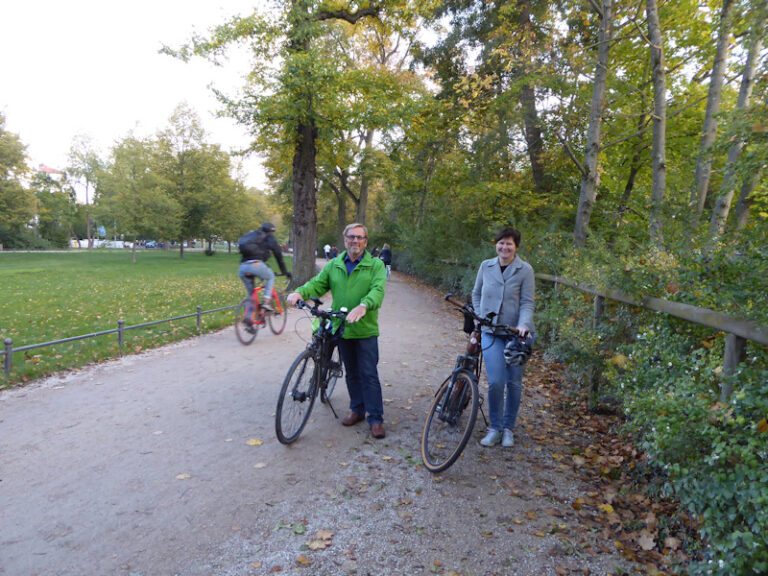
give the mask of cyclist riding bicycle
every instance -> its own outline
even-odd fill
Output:
[[[239,250],[242,255],[239,270],[239,276],[245,287],[248,297],[254,290],[254,277],[264,280],[265,284],[261,306],[266,310],[272,311],[271,300],[272,288],[275,281],[275,276],[271,269],[266,263],[272,253],[275,257],[282,273],[290,278],[283,259],[281,247],[273,235],[275,227],[271,222],[264,222],[258,230],[252,230],[243,235],[239,240]],[[250,316],[246,315],[246,322]]]

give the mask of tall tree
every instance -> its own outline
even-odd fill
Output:
[[[737,183],[736,178],[737,164],[741,155],[744,142],[743,138],[736,136],[729,150],[725,172],[718,197],[712,212],[709,229],[709,233],[712,238],[720,236],[724,233],[733,197]],[[766,24],[768,20],[768,2],[763,1],[756,11],[756,15],[753,24],[736,107],[737,112],[742,112],[748,107],[755,79],[755,72],[766,31]]]
[[[22,237],[35,216],[36,206],[35,195],[23,187],[22,180],[27,173],[26,158],[26,148],[18,135],[7,131],[5,126],[6,120],[5,116],[0,110],[0,244],[4,247],[23,247],[24,243]]]
[[[133,241],[132,257],[134,264],[136,260],[136,241],[140,239],[165,238],[178,238],[183,211],[179,203],[168,191],[173,186],[162,174],[158,165],[158,151],[154,142],[129,136],[116,143],[113,149],[111,160],[107,165],[98,182],[98,194],[95,207],[102,221],[110,222],[117,232]]]
[[[709,91],[696,168],[694,176],[694,185],[691,195],[691,203],[695,208],[695,214],[697,221],[703,212],[707,196],[711,170],[711,147],[716,137],[717,125],[717,115],[719,111],[731,32],[732,18],[734,6],[734,0],[723,0],[718,29],[718,41],[710,78]]]
[[[177,239],[180,246],[180,258],[184,253],[184,242],[197,238],[211,238],[215,231],[223,228],[222,204],[233,206],[231,201],[235,185],[229,174],[230,158],[219,147],[206,142],[206,135],[197,113],[185,104],[180,104],[170,117],[168,127],[157,135],[157,146],[159,151],[160,165],[165,178],[170,184],[169,192],[182,209],[181,220]]]
[[[666,77],[662,33],[656,0],[646,0],[646,14],[648,23],[654,92],[653,134],[652,155],[652,197],[650,219],[650,235],[652,244],[659,249],[663,247],[662,209],[666,191],[666,100],[667,96],[666,85]]]
[[[54,175],[41,171],[36,171],[29,186],[38,199],[37,222],[38,232],[41,238],[58,248],[68,248],[70,238],[73,236],[72,228],[76,212],[75,194],[73,189],[67,185],[66,176],[63,172]]]
[[[313,0],[284,0],[279,3],[280,19],[274,23],[264,16],[255,14],[246,18],[237,18],[215,30],[210,40],[194,39],[191,47],[184,47],[179,51],[165,50],[183,58],[199,55],[216,58],[227,44],[237,41],[250,41],[255,53],[254,69],[250,77],[252,84],[238,101],[229,100],[230,111],[258,136],[253,148],[268,149],[280,141],[292,147],[292,173],[293,211],[292,239],[294,244],[293,283],[302,283],[316,274],[315,263],[317,232],[316,165],[319,113],[325,93],[333,90],[332,76],[333,66],[322,59],[322,53],[315,49],[315,42],[324,33],[323,22],[344,21],[354,25],[361,19],[378,15],[384,3],[375,1],[326,3]],[[279,54],[275,75],[263,76],[259,72],[275,63]]]
[[[521,151],[527,156],[534,187],[539,192],[549,191],[551,184],[545,165],[545,145],[537,92],[544,94],[554,79],[552,58],[556,24],[551,3],[538,0],[501,0],[497,2],[486,2],[482,0],[446,0],[437,4],[434,16],[438,27],[442,28],[447,15],[451,17],[452,26],[435,47],[424,51],[424,61],[437,69],[442,84],[440,97],[455,99],[484,131],[478,152],[489,156],[495,154],[501,166],[507,168],[512,164],[519,170],[517,158]]]
[[[91,223],[90,204],[91,192],[97,180],[99,171],[102,170],[102,163],[95,149],[91,138],[83,135],[78,135],[73,140],[69,153],[69,159],[67,173],[75,182],[83,187],[85,195],[85,208],[87,243],[88,249],[92,249],[94,243]]]
[[[613,25],[613,11],[612,0],[603,0],[602,4],[598,11],[599,23],[598,53],[594,78],[586,146],[586,155],[574,230],[574,241],[577,246],[581,247],[585,245],[591,215],[597,196],[600,179],[598,162],[600,149],[600,137],[603,118],[603,110],[608,74],[608,61]]]

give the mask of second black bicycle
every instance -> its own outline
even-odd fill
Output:
[[[275,427],[278,440],[284,444],[291,444],[298,439],[308,420],[318,394],[322,403],[327,403],[336,418],[330,399],[338,379],[343,376],[343,368],[337,343],[343,334],[347,312],[345,307],[338,311],[320,309],[322,302],[318,299],[312,298],[312,305],[300,300],[297,307],[305,310],[315,317],[312,339],[305,350],[301,352],[290,367],[282,385],[277,405]]]
[[[478,385],[480,380],[482,361],[482,353],[480,327],[487,326],[508,335],[518,335],[516,328],[492,323],[494,315],[483,318],[477,315],[470,304],[464,304],[454,299],[449,293],[445,298],[464,314],[464,329],[469,335],[465,353],[458,356],[454,369],[438,389],[429,410],[423,431],[421,445],[422,459],[426,468],[433,473],[439,473],[450,467],[461,455],[473,431],[478,411],[481,411],[482,399]],[[488,423],[483,412],[483,419]]]

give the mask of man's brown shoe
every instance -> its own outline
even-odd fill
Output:
[[[345,426],[352,426],[364,420],[365,420],[365,416],[354,412],[351,412],[348,416],[342,419],[342,424]]]
[[[371,432],[373,437],[379,439],[385,438],[386,434],[382,423],[376,423],[371,426]]]

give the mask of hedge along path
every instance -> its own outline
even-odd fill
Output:
[[[482,449],[477,442],[485,430],[480,423],[461,460],[441,476],[433,476],[420,465],[420,432],[432,396],[465,344],[460,318],[442,302],[442,295],[394,272],[381,313],[380,373],[384,388],[387,439],[375,442],[364,424],[345,429],[319,402],[299,442],[287,448],[274,435],[274,410],[282,378],[295,355],[305,346],[310,322],[291,310],[286,331],[278,337],[263,331],[251,347],[238,345],[232,328],[0,393],[0,453],[3,461],[0,506],[3,516],[1,573],[97,574],[266,574],[286,570],[300,574],[630,574],[660,565],[663,557],[642,556],[623,525],[646,526],[618,504],[625,498],[609,474],[587,474],[596,467],[599,440],[559,425],[558,372],[535,356],[529,368],[515,449]],[[346,413],[347,393],[341,385],[333,397],[338,413]],[[608,453],[618,458],[620,451],[611,445]]]

